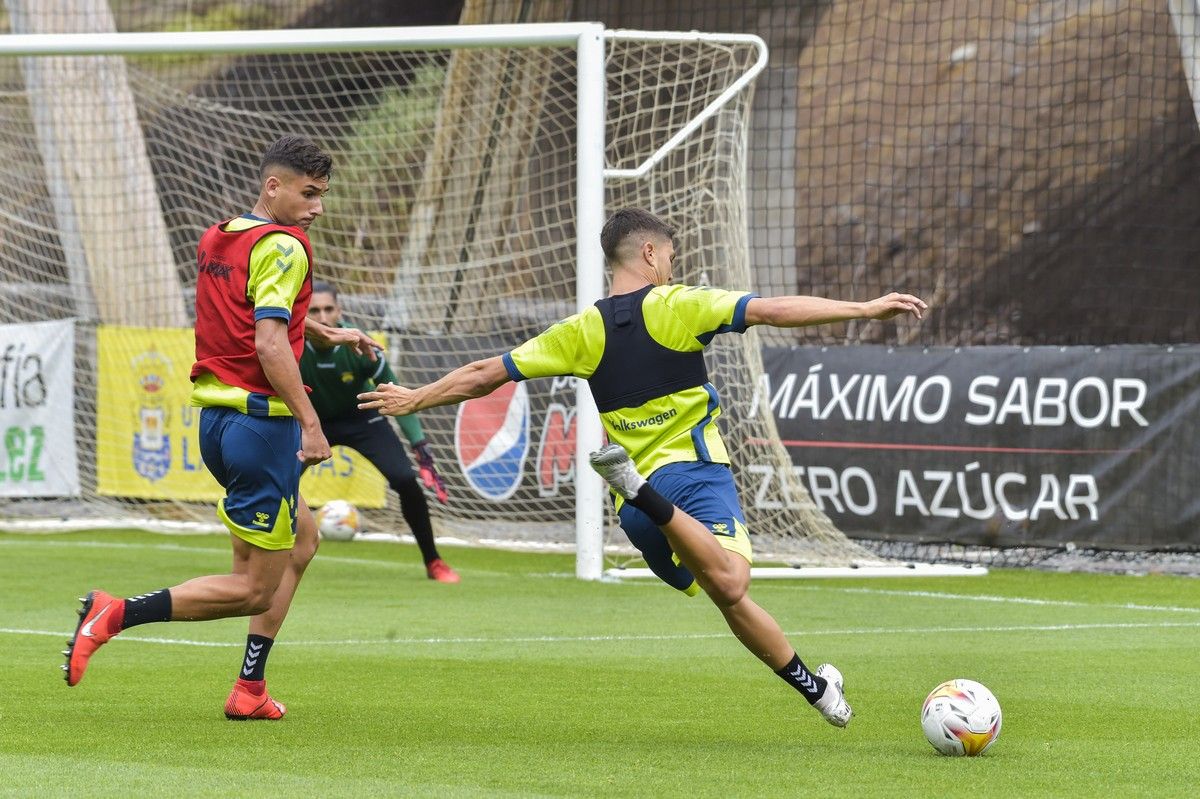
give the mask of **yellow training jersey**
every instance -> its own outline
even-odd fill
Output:
[[[610,441],[624,446],[644,476],[669,463],[696,461],[729,463],[729,457],[715,422],[721,413],[719,398],[708,378],[703,359],[703,349],[718,333],[746,331],[745,308],[754,294],[698,286],[675,285],[644,288],[636,292],[609,297],[581,313],[568,317],[501,357],[512,380],[569,375],[588,379]]]

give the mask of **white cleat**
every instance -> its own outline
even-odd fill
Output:
[[[636,497],[641,486],[648,482],[637,471],[626,450],[618,444],[608,444],[599,450],[590,453],[589,460],[592,467],[610,486],[628,500]]]
[[[843,686],[845,682],[840,671],[830,664],[823,664],[816,669],[816,675],[826,680],[827,686],[825,693],[817,701],[814,706],[829,723],[840,728],[845,728],[853,716],[853,712],[845,698]]]

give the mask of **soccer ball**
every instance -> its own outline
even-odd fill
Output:
[[[998,701],[986,687],[970,679],[954,679],[938,685],[926,698],[922,710],[921,723],[926,738],[940,754],[955,756],[973,756],[981,754],[995,742],[1001,732],[1002,714]]]
[[[321,507],[316,514],[319,533],[323,539],[342,541],[350,541],[359,530],[359,514],[357,508],[350,502],[343,500],[332,500]]]

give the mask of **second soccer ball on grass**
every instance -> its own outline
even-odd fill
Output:
[[[353,504],[344,500],[332,500],[321,507],[316,514],[316,518],[320,535],[323,539],[339,541],[347,541],[352,539],[359,530],[359,512]]]

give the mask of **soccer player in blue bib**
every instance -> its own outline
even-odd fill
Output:
[[[360,406],[395,416],[486,395],[508,381],[553,376],[574,376],[587,379],[611,444],[592,454],[590,463],[612,487],[622,527],[658,578],[690,596],[702,589],[716,605],[741,643],[804,696],[830,724],[844,728],[852,717],[839,671],[828,663],[810,671],[787,640],[777,622],[748,596],[752,547],[730,469],[730,460],[716,425],[721,413],[719,398],[707,375],[702,349],[719,333],[744,332],[751,324],[796,327],[864,318],[887,319],[909,312],[919,319],[927,304],[913,295],[894,293],[866,303],[844,302],[808,296],[769,298],[699,286],[669,285],[674,263],[674,228],[642,209],[625,209],[611,216],[601,232],[601,245],[612,273],[611,294],[587,310],[563,320],[504,355],[467,364],[431,384],[415,389],[386,384],[360,396]]]

